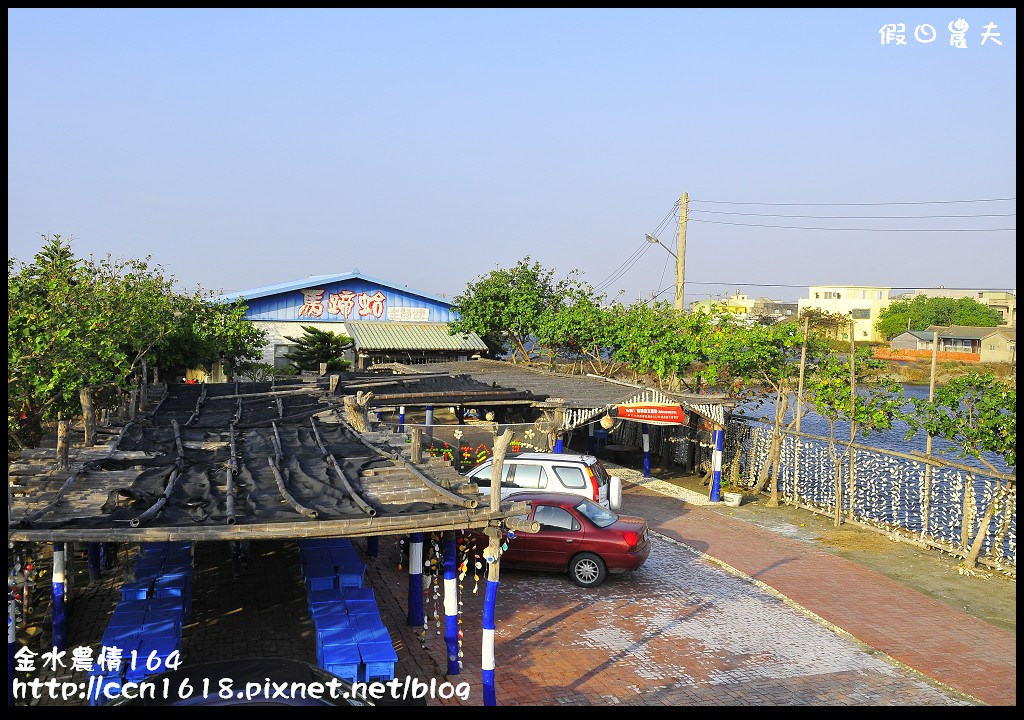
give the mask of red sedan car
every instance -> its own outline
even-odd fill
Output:
[[[590,500],[573,495],[554,493],[517,493],[508,499],[531,501],[532,507],[529,519],[540,523],[539,533],[517,533],[500,559],[503,566],[568,572],[573,582],[584,587],[593,587],[602,583],[608,572],[615,573],[636,570],[644,563],[650,552],[647,521],[641,518],[619,515]],[[476,537],[481,546],[486,543],[486,537],[481,534]]]

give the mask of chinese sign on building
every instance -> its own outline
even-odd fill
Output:
[[[347,319],[372,317],[379,319],[385,314],[386,296],[379,290],[372,294],[365,292],[356,293],[351,291],[344,290],[337,293],[328,293],[325,309],[324,298],[325,290],[321,288],[302,290],[303,302],[297,313],[299,317],[319,318],[324,316],[325,310],[328,315],[339,315]]]

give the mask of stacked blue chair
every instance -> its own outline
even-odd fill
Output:
[[[143,543],[135,562],[135,581],[122,585],[121,596],[102,639],[103,646],[120,648],[122,657],[121,671],[112,673],[94,669],[91,674],[103,678],[101,687],[118,687],[125,682],[139,682],[148,676],[164,671],[171,652],[181,652],[182,626],[191,614],[192,551],[190,543]],[[103,700],[91,697],[91,704],[102,704]],[[135,668],[131,667],[134,652]]]
[[[350,681],[390,680],[394,675],[394,664],[398,661],[391,639],[382,620],[371,588],[362,587],[365,566],[348,539],[300,540],[303,575],[307,586],[307,599],[316,634],[317,661],[321,668]]]

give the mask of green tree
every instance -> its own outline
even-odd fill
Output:
[[[326,363],[328,371],[343,371],[351,364],[342,358],[344,351],[352,347],[354,343],[352,337],[319,329],[313,326],[301,326],[304,335],[297,337],[286,336],[286,339],[296,343],[296,347],[289,353],[285,357],[301,370],[319,370],[320,363]]]
[[[459,318],[449,323],[450,334],[473,332],[482,337],[501,338],[503,351],[510,351],[513,362],[520,358],[526,363],[535,356],[534,342],[538,333],[542,316],[557,306],[565,296],[566,283],[555,281],[553,270],[543,268],[539,262],[532,262],[528,255],[511,269],[498,268],[468,284],[466,290],[453,300],[452,308]]]
[[[1015,468],[1016,452],[1016,395],[1015,388],[998,380],[989,372],[983,373],[973,372],[954,378],[935,392],[934,399],[912,398],[913,412],[901,416],[908,424],[907,440],[922,429],[933,437],[943,438],[953,446],[948,452],[955,451],[960,458],[973,457],[999,476],[1001,471],[982,454],[987,451],[1002,456],[1008,465]],[[976,531],[971,529],[972,519],[966,510],[969,500],[967,485],[965,491],[962,537],[967,554],[963,566],[969,570],[974,568],[992,517],[1016,482],[997,479],[997,488]],[[974,540],[968,545],[968,540],[973,532]]]
[[[30,264],[18,264],[11,258],[8,263],[8,393],[9,447],[33,445],[38,441],[44,423],[55,421],[65,423],[81,403],[80,388],[119,381],[131,364],[122,350],[116,330],[116,317],[104,312],[89,265],[74,257],[69,241],[58,235],[44,236],[44,244]],[[66,444],[58,449],[60,458],[65,457]],[[66,424],[57,435],[66,439]]]
[[[758,325],[734,330],[724,335],[715,350],[717,362],[727,367],[732,380],[732,393],[759,405],[769,399],[774,399],[774,412],[772,440],[767,458],[758,477],[754,490],[759,493],[775,474],[770,503],[777,506],[780,453],[784,433],[791,430],[797,419],[795,413],[784,428],[792,393],[797,389],[800,367],[801,349],[804,343],[803,329],[792,323],[781,323],[772,325]],[[823,342],[808,333],[806,364],[810,371],[805,370],[805,383],[827,349]]]
[[[834,466],[835,509],[835,526],[841,523],[843,488],[841,474],[843,458],[850,454],[857,434],[867,436],[873,431],[888,429],[897,416],[904,401],[901,388],[897,382],[883,373],[885,363],[872,358],[868,347],[864,346],[845,358],[830,354],[820,358],[813,374],[805,380],[806,397],[829,426],[829,453]],[[835,425],[840,419],[850,422],[850,436],[841,453],[838,449],[839,442],[835,434]],[[851,373],[851,362],[854,366]]]
[[[896,300],[881,311],[876,326],[877,331],[889,339],[908,330],[923,331],[932,325],[946,326],[955,325],[983,327],[996,327],[1004,321],[998,312],[972,298],[929,297],[925,295],[916,296]]]
[[[572,276],[567,282],[563,300],[543,311],[539,317],[536,337],[539,345],[547,349],[552,358],[556,355],[573,362],[587,363],[593,373],[610,376],[620,364],[614,357],[616,339],[616,315],[605,303],[605,295],[597,295],[589,284],[578,281]]]

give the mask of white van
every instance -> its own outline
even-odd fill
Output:
[[[502,499],[515,492],[526,490],[566,493],[590,499],[607,509],[618,511],[621,506],[621,479],[610,475],[596,456],[568,453],[524,452],[519,453],[507,453],[503,462],[501,489]],[[488,458],[465,474],[476,483],[482,493],[489,494],[491,477],[492,459]]]

